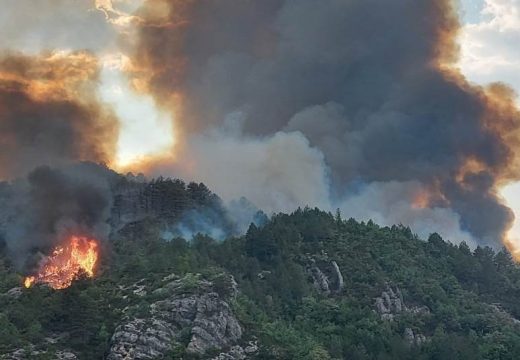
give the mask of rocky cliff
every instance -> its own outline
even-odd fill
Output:
[[[233,277],[223,275],[219,286],[210,281],[201,278],[197,275],[188,274],[182,278],[177,278],[174,274],[166,277],[163,284],[155,289],[150,289],[149,299],[153,299],[149,305],[142,304],[126,309],[126,315],[112,337],[108,360],[137,359],[155,359],[175,353],[182,353],[203,356],[211,353],[226,359],[232,358],[243,359],[247,353],[253,353],[250,346],[247,352],[238,344],[242,337],[243,330],[234,314],[229,302],[236,295],[237,289]]]

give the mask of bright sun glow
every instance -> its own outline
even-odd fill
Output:
[[[114,56],[106,58],[101,75],[100,95],[104,101],[112,105],[120,121],[120,130],[114,167],[121,169],[135,162],[147,157],[153,157],[171,149],[174,143],[171,114],[157,108],[151,96],[137,93],[131,89],[127,79],[121,69],[121,60]]]

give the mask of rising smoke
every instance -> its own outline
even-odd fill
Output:
[[[520,113],[514,104],[515,94],[499,83],[485,88],[468,83],[455,66],[458,56],[457,35],[460,28],[454,2],[450,0],[257,0],[147,0],[132,14],[136,1],[90,0],[76,7],[66,0],[40,2],[40,17],[30,20],[29,2],[7,0],[13,21],[0,16],[4,32],[11,35],[0,44],[0,48],[40,48],[44,40],[54,47],[74,49],[85,45],[98,53],[46,51],[36,56],[4,51],[0,59],[0,179],[11,179],[28,174],[38,165],[64,166],[80,159],[110,163],[115,157],[118,122],[110,109],[98,99],[99,58],[118,47],[129,59],[124,68],[136,91],[152,94],[158,105],[174,114],[177,141],[173,156],[136,164],[135,170],[202,181],[228,201],[245,195],[254,205],[268,213],[293,210],[298,206],[318,206],[329,211],[340,207],[345,217],[372,218],[383,224],[404,223],[423,235],[435,230],[451,240],[499,246],[514,216],[497,195],[498,187],[517,178]],[[21,181],[21,198],[38,203],[31,177]],[[65,173],[63,183],[77,183]],[[85,23],[100,32],[85,31]],[[17,22],[29,25],[20,32]]]
[[[102,167],[92,164],[83,163],[57,169],[44,166],[36,168],[25,178],[14,181],[8,186],[0,187],[0,196],[3,206],[0,212],[0,228],[9,253],[18,267],[31,266],[31,261],[36,260],[40,253],[48,254],[54,248],[70,236],[86,236],[102,240],[108,237],[110,229],[107,223],[112,205],[112,194],[107,177]]]
[[[345,215],[369,214],[372,208],[385,224],[390,221],[409,222],[428,230],[437,228],[454,241],[470,238],[481,244],[499,245],[514,216],[497,196],[497,186],[514,178],[520,114],[514,105],[514,95],[502,84],[484,88],[468,83],[454,65],[458,58],[457,35],[460,27],[454,3],[450,1],[316,0],[212,1],[148,0],[136,14],[140,18],[137,43],[128,53],[134,65],[130,73],[138,89],[151,92],[162,106],[173,109],[178,120],[176,125],[183,133],[183,154],[173,167],[175,172],[203,179],[219,193],[232,197],[240,192],[266,211],[276,211],[307,204],[342,208]],[[387,184],[399,184],[400,189],[410,186],[429,193],[419,212],[415,210],[413,191],[402,191],[401,210],[394,212],[385,205],[395,187]],[[241,114],[241,133],[217,137],[213,134],[234,114]],[[164,163],[154,165],[157,172],[165,171]],[[275,145],[281,152],[271,151]]]
[[[74,52],[70,53],[50,52],[31,56],[18,53],[6,53],[0,57],[0,180],[10,180],[11,184],[3,183],[0,190],[1,207],[0,212],[0,227],[4,241],[17,266],[25,266],[40,252],[47,253],[68,235],[83,234],[101,239],[108,235],[107,225],[112,199],[106,180],[94,167],[70,164],[85,160],[108,163],[113,157],[118,126],[118,121],[109,109],[97,99],[96,90],[99,70],[96,57],[86,52]]]

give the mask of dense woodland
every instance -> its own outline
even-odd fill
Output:
[[[131,223],[114,234],[109,242],[105,243],[98,275],[95,279],[80,279],[67,289],[58,292],[41,285],[23,291],[19,297],[8,296],[7,292],[21,283],[21,275],[12,267],[3,247],[0,262],[0,326],[0,354],[28,346],[42,344],[47,336],[66,332],[69,336],[68,346],[83,359],[102,359],[110,345],[110,338],[128,302],[121,295],[121,288],[142,279],[151,284],[172,273],[206,277],[218,282],[219,274],[231,273],[238,283],[239,293],[232,306],[245,330],[245,339],[257,339],[260,348],[256,358],[268,359],[520,359],[520,289],[520,269],[505,250],[496,252],[489,248],[470,249],[465,243],[454,245],[433,234],[427,239],[419,239],[409,228],[401,226],[381,227],[371,222],[363,223],[315,209],[300,209],[292,214],[276,214],[262,226],[251,225],[246,235],[218,241],[204,235],[198,235],[190,241],[178,237],[165,241],[159,224],[154,218]],[[384,319],[376,309],[377,298],[389,287],[399,290],[408,307],[427,311],[403,311],[391,320]],[[325,274],[331,261],[337,262],[345,281],[340,290],[324,292],[314,285],[308,268],[320,266]],[[421,343],[411,343],[405,338],[407,330],[421,335]],[[170,358],[191,358],[181,348],[172,348]],[[133,299],[138,307],[154,299],[146,296]]]

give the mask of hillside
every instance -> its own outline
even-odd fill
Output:
[[[471,251],[466,244],[452,245],[434,234],[427,239],[420,239],[404,226],[380,227],[372,222],[361,223],[315,209],[300,209],[292,214],[276,214],[260,228],[252,224],[245,235],[218,241],[204,235],[197,235],[190,242],[179,237],[165,239],[160,220],[150,217],[129,223],[112,233],[110,241],[104,243],[97,276],[93,279],[81,278],[67,289],[56,291],[44,286],[23,289],[19,287],[22,279],[2,250],[0,267],[0,358],[5,359],[275,359],[518,359],[520,355],[520,303],[520,269],[505,251],[495,252],[487,247]]]

